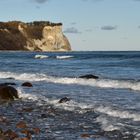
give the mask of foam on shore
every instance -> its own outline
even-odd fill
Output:
[[[101,88],[105,88],[124,89],[128,89],[140,91],[140,82],[135,81],[129,81],[125,80],[125,81],[120,80],[104,79],[89,79],[75,78],[61,77],[57,77],[49,76],[45,74],[35,73],[21,73],[21,74],[9,72],[0,72],[0,78],[12,78],[16,80],[23,81],[45,81],[53,83],[65,84],[69,85],[71,84],[75,84],[85,86],[97,87]]]

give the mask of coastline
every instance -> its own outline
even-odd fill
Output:
[[[140,119],[139,108],[140,88],[139,75],[140,67],[139,63],[140,53],[138,52],[70,52],[16,52],[1,52],[0,59],[0,83],[14,83],[17,85],[10,85],[17,89],[20,97],[14,101],[9,101],[4,104],[1,104],[0,116],[0,120],[3,120],[0,125],[3,132],[0,134],[11,136],[15,133],[18,134],[19,139],[23,140],[23,138],[44,140],[42,139],[59,139],[63,140],[88,139],[114,140],[117,136],[118,140],[127,138],[130,139],[139,139],[140,128],[139,123]],[[90,79],[82,77],[82,75],[90,74],[95,75],[97,79]],[[28,82],[32,83],[33,87],[25,87],[21,86],[24,82]],[[48,56],[47,58],[35,59],[35,55],[39,55],[37,54]]]

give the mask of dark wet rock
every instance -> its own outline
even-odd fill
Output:
[[[0,83],[0,86],[4,86],[13,85],[17,85],[14,83],[9,82],[7,83]]]
[[[3,100],[14,100],[16,98],[20,98],[18,96],[18,92],[17,91],[14,87],[8,86],[0,86],[0,99]]]
[[[9,77],[5,79],[13,80],[16,78],[13,77]]]
[[[79,76],[79,78],[90,79],[98,79],[100,77],[90,74],[85,74],[87,75]]]
[[[70,99],[66,97],[65,97],[61,99],[60,99],[58,103],[64,103],[70,101]]]
[[[22,86],[29,87],[33,87],[33,86],[30,82],[26,82],[22,84]]]
[[[45,114],[41,114],[41,118],[47,118],[47,115]]]

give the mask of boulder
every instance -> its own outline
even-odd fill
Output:
[[[90,79],[98,79],[100,77],[90,74],[85,74],[87,75],[79,76],[79,78]]]
[[[70,99],[66,97],[65,97],[61,99],[60,99],[58,103],[64,103],[70,101]]]
[[[0,86],[0,99],[3,100],[14,100],[16,98],[20,98],[18,96],[18,92],[17,91],[14,87],[8,86]]]
[[[33,86],[30,82],[26,82],[22,84],[22,86],[29,87],[33,87]]]

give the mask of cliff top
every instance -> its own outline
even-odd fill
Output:
[[[10,27],[16,28],[17,29],[19,24],[23,24],[24,25],[25,24],[31,26],[38,26],[42,27],[47,26],[62,26],[62,23],[54,23],[47,21],[39,21],[27,22],[27,23],[19,21],[9,21],[7,22],[0,22],[0,29],[6,29],[4,28],[8,29]]]

